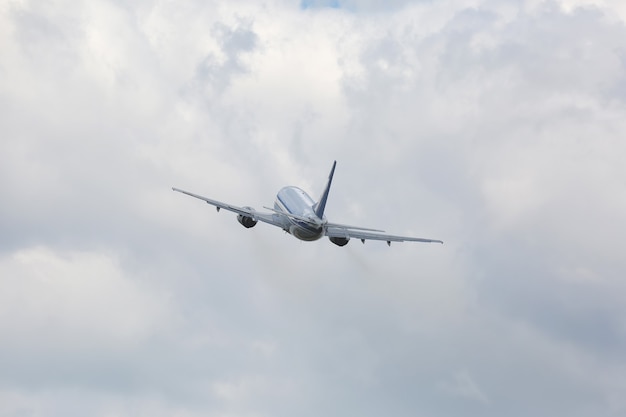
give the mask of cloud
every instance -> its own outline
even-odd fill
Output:
[[[132,344],[134,339],[141,340],[157,326],[164,324],[166,300],[153,300],[142,290],[123,277],[123,273],[117,269],[114,261],[101,254],[81,253],[57,254],[41,247],[17,252],[3,262],[2,268],[5,288],[2,305],[4,331],[14,335],[8,339],[14,341],[23,328],[62,334],[66,331],[74,335],[81,335],[81,341],[64,338],[63,343],[74,345],[86,342],[100,345],[106,341]],[[42,344],[36,342],[37,334],[19,334],[35,346]],[[23,318],[31,323],[12,322],[17,317]]]
[[[485,404],[490,402],[484,393],[480,389],[476,383],[466,371],[454,373],[454,375],[451,382],[442,383],[442,388],[453,395],[462,397],[474,401]]]
[[[2,277],[1,290],[0,327],[5,338],[2,348],[3,384],[16,383],[38,388],[48,385],[57,385],[62,388],[75,385],[86,386],[113,383],[123,372],[119,363],[138,353],[145,345],[153,342],[155,335],[167,333],[178,319],[167,295],[153,288],[144,286],[130,278],[120,269],[115,260],[103,254],[83,252],[58,253],[46,248],[32,248],[22,250],[2,259],[0,270]]]
[[[618,415],[625,410],[623,281],[624,189],[624,9],[615,2],[505,2],[477,1],[373,3],[369,2],[307,3],[282,1],[172,4],[161,1],[120,3],[102,0],[87,4],[59,1],[42,6],[27,2],[9,2],[0,11],[0,190],[0,328],[6,337],[0,349],[0,414],[7,415],[365,415],[542,415]],[[306,244],[264,224],[245,231],[232,216],[170,191],[174,185],[224,201],[262,209],[284,184],[299,185],[317,198],[334,159],[339,161],[326,213],[334,221],[383,228],[391,232],[444,239],[445,246],[351,242],[341,250],[326,240]]]

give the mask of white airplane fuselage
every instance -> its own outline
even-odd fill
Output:
[[[299,188],[294,186],[286,186],[277,193],[274,208],[277,212],[282,212],[314,220],[318,220],[321,224],[325,219],[325,215],[322,220],[316,215],[314,207],[315,202],[306,192]],[[320,239],[325,234],[322,226],[317,227],[309,223],[287,216],[278,214],[282,219],[284,224],[283,229],[298,239],[305,241],[312,241]]]

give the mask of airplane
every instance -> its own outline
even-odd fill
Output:
[[[319,200],[315,202],[304,190],[294,186],[283,187],[277,194],[273,208],[263,207],[271,213],[259,212],[249,206],[241,207],[228,204],[173,187],[173,190],[196,198],[216,207],[217,213],[222,209],[236,213],[238,222],[246,228],[253,228],[259,221],[282,228],[286,232],[303,241],[315,241],[326,235],[331,242],[341,247],[346,245],[351,238],[360,239],[363,244],[367,240],[375,240],[386,241],[389,246],[394,242],[412,241],[413,242],[444,243],[440,240],[384,234],[383,230],[374,229],[329,222],[324,214],[336,164],[334,160],[326,186]]]

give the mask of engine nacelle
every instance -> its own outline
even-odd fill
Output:
[[[257,221],[250,217],[239,214],[237,217],[238,222],[246,228],[250,228],[254,227],[257,223]]]
[[[347,237],[329,237],[329,240],[333,243],[341,247],[345,246],[349,241],[351,239]]]

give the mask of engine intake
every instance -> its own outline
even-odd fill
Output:
[[[237,217],[238,222],[246,228],[251,228],[255,226],[257,224],[257,220],[255,220],[251,217],[240,214]]]
[[[337,245],[341,247],[345,246],[349,241],[351,239],[348,237],[329,237],[329,240],[336,245]]]

